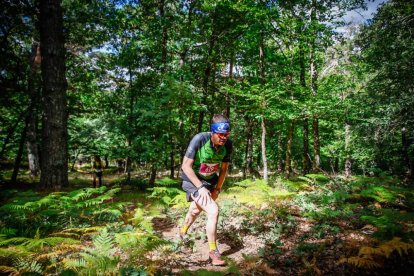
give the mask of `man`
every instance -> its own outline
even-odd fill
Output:
[[[222,260],[216,244],[216,234],[219,210],[215,201],[224,182],[232,150],[232,142],[228,139],[230,135],[230,124],[228,119],[220,114],[213,117],[210,127],[210,132],[198,133],[190,142],[183,160],[182,171],[183,188],[187,194],[187,200],[191,203],[183,225],[180,231],[180,238],[184,238],[189,228],[201,212],[205,211],[207,215],[207,224],[206,229],[209,246],[209,258],[213,265],[225,265],[225,261]]]
[[[93,173],[92,171],[93,177],[93,187],[96,188],[96,178],[98,178],[99,187],[103,186],[102,185],[102,181],[103,167],[104,167],[103,163],[98,155],[95,155],[94,158],[92,165]]]

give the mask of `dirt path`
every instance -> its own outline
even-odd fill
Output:
[[[236,264],[239,268],[246,265],[246,256],[253,256],[257,255],[258,249],[264,244],[261,240],[254,236],[244,236],[243,240],[239,240],[230,232],[218,231],[218,248],[227,262],[227,266],[220,267],[211,265],[208,260],[208,243],[204,233],[204,229],[206,221],[206,217],[201,215],[191,227],[189,233],[189,241],[188,246],[180,246],[177,251],[175,261],[170,268],[174,274],[184,270],[191,271],[205,270],[212,271],[227,271],[231,265]],[[153,220],[154,228],[164,239],[178,242],[179,227],[172,221],[167,218],[165,219],[157,219]],[[265,275],[277,275],[276,271],[269,269]]]

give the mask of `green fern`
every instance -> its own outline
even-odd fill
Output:
[[[80,274],[99,274],[111,274],[117,272],[118,268],[118,264],[120,260],[120,257],[116,255],[116,249],[113,237],[105,229],[93,239],[93,247],[86,248],[77,255],[81,256],[73,258],[69,256],[69,257],[64,259],[63,262],[65,268],[74,270]]]
[[[12,259],[20,257],[27,257],[34,253],[31,252],[26,248],[22,246],[10,246],[6,248],[0,248],[0,257],[8,259]]]
[[[30,251],[41,249],[45,246],[54,246],[60,243],[75,244],[80,242],[78,241],[73,239],[60,237],[52,237],[40,238],[40,234],[38,229],[34,238],[20,237],[11,238],[6,240],[0,241],[0,246],[14,245],[19,244],[23,247],[28,249]]]
[[[42,265],[35,260],[24,259],[22,258],[17,258],[14,262],[13,266],[18,270],[20,274],[25,273],[29,273],[27,272],[33,273],[37,273],[42,274],[43,270],[43,269]]]

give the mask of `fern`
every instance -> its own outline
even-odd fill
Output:
[[[19,257],[26,257],[31,255],[32,253],[24,247],[20,246],[10,246],[6,248],[0,248],[0,257],[11,259]]]
[[[14,267],[18,270],[20,274],[26,272],[37,273],[41,274],[43,272],[43,268],[42,265],[35,260],[29,260],[21,258],[19,258],[13,263]]]
[[[355,266],[362,268],[369,268],[367,269],[378,268],[382,266],[382,265],[374,260],[373,260],[371,256],[364,256],[362,257],[358,256],[354,256],[356,257],[344,258],[341,259],[337,262],[340,263],[348,263]]]
[[[382,263],[373,259],[375,257],[384,259],[388,259],[393,252],[398,252],[399,256],[408,255],[410,251],[414,251],[414,243],[406,243],[401,241],[401,238],[395,236],[392,240],[385,242],[381,244],[377,247],[371,247],[365,246],[360,248],[358,256],[354,256],[349,258],[341,258],[338,263],[349,263],[355,266],[363,268],[375,268],[382,267]]]
[[[0,246],[4,246],[14,244],[19,244],[23,247],[28,249],[32,251],[33,250],[40,249],[47,245],[48,246],[54,246],[60,243],[66,243],[70,244],[79,243],[79,241],[72,239],[68,238],[56,237],[52,237],[40,238],[39,229],[38,229],[34,238],[20,237],[11,238],[6,240],[0,241]]]
[[[81,257],[73,258],[69,257],[64,259],[63,262],[65,268],[72,269],[81,274],[111,274],[116,272],[118,268],[120,257],[115,254],[116,250],[114,240],[105,228],[102,232],[93,239],[93,247],[87,248],[78,254]]]
[[[0,273],[7,273],[7,275],[11,276],[15,276],[20,275],[19,271],[17,271],[19,270],[13,267],[5,266],[1,265],[0,268]]]

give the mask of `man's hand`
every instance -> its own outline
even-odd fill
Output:
[[[214,189],[211,193],[211,197],[214,201],[215,200],[217,199],[220,192],[218,189]]]
[[[211,202],[211,195],[209,191],[209,190],[204,187],[203,187],[198,190],[198,196],[199,197],[195,198],[195,202],[201,205],[202,206],[206,205]]]

